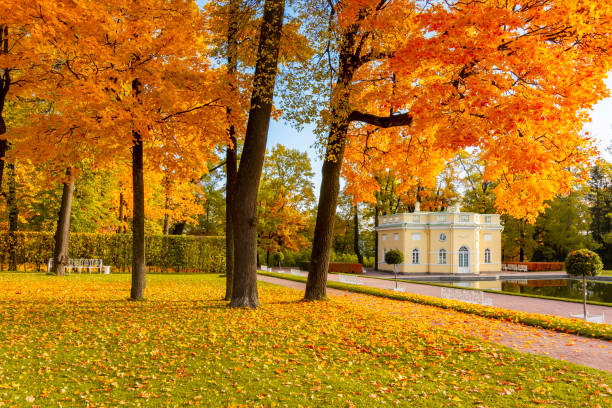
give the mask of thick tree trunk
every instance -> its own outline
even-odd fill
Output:
[[[64,181],[61,202],[55,235],[55,244],[53,256],[53,263],[51,273],[60,276],[64,276],[66,267],[69,259],[68,255],[70,223],[71,209],[74,190],[75,186],[74,177],[70,169],[66,169],[66,181]]]
[[[347,135],[350,122],[350,84],[353,78],[356,67],[354,51],[358,26],[351,26],[342,35],[339,57],[339,72],[335,91],[332,97],[331,117],[333,118],[327,140],[325,159],[322,169],[322,177],[312,249],[310,266],[304,300],[319,300],[326,297],[326,285],[337,203],[340,187],[339,181]]]
[[[307,281],[305,296],[305,300],[318,300],[326,298],[326,286],[328,269],[333,238],[336,210],[340,186],[339,182],[348,125],[348,120],[343,122],[332,124],[329,138],[332,142],[328,144],[325,159],[322,170],[322,181],[320,191],[311,257],[310,268]]]
[[[354,205],[354,251],[357,257],[359,263],[363,265],[364,264],[363,257],[360,250],[359,241],[359,226],[358,209],[357,205]]]
[[[232,296],[234,280],[234,255],[233,212],[232,207],[234,198],[236,181],[238,169],[237,166],[237,143],[235,127],[232,121],[232,110],[228,106],[226,113],[229,121],[228,134],[230,141],[226,149],[226,256],[226,287],[225,300],[231,300]],[[240,4],[240,0],[230,0],[229,14],[228,18],[227,49],[227,69],[230,79],[230,89],[232,93],[235,93],[234,77],[237,70],[238,24],[238,16]]]
[[[232,124],[229,129],[231,138],[233,144],[233,148],[227,147],[226,156],[226,218],[226,289],[225,300],[231,300],[233,288],[234,266],[234,251],[233,212],[232,208],[235,191],[235,186],[237,175],[237,165],[236,142],[234,135],[234,128]]]
[[[145,236],[145,211],[144,188],[143,143],[142,135],[137,131],[132,131],[134,143],[132,150],[132,169],[133,193],[132,250],[133,259],[132,266],[132,282],[130,299],[135,300],[142,300],[144,297],[144,291],[146,284]],[[137,98],[142,89],[142,83],[137,79],[132,80],[132,90]]]
[[[132,249],[133,253],[131,299],[134,300],[140,300],[144,298],[144,292],[146,281],[145,241],[144,189],[143,166],[143,143],[141,135],[137,132],[133,132],[134,140],[134,145],[132,148],[132,167],[133,189],[133,225],[132,230],[133,238]]]
[[[7,68],[1,69],[0,82],[0,190],[2,186],[4,169],[5,165],[5,160],[8,143],[5,136],[7,130],[5,121],[3,115],[3,111],[11,80],[10,70]],[[0,54],[8,54],[8,25],[0,25]]]
[[[16,200],[16,182],[15,165],[12,163],[8,163],[8,186],[7,203],[9,227],[9,271],[17,271],[16,246],[16,232],[18,229],[18,208]]]
[[[285,0],[266,0],[264,8],[251,100],[244,145],[237,177],[233,207],[234,244],[235,248],[234,281],[230,306],[235,307],[257,308],[258,304],[256,261],[257,254],[256,211],[257,195],[264,159],[276,77],[285,4]]]

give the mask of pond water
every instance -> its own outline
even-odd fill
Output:
[[[582,300],[582,280],[568,279],[516,279],[514,280],[474,281],[451,282],[451,285],[459,287],[467,287],[500,291],[522,293]],[[587,298],[588,300],[612,303],[612,282],[601,282],[587,281]]]

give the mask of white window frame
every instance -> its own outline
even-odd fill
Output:
[[[413,215],[413,223],[420,223],[420,216],[418,215]]]
[[[492,217],[490,216],[484,216],[484,223],[489,224],[492,222]]]
[[[394,233],[394,240],[397,240],[395,241],[399,240],[399,233]]]
[[[491,250],[488,248],[487,247],[484,251],[484,263],[488,264],[492,263],[491,260]]]
[[[438,217],[438,221],[441,222],[446,222],[447,220],[446,215],[439,215]]]
[[[411,233],[411,239],[414,241],[420,241],[421,239],[421,233]]]
[[[447,263],[447,253],[446,249],[443,248],[438,251],[438,263],[441,265],[446,265]]]
[[[420,264],[420,251],[418,248],[414,248],[412,251],[412,264]]]
[[[466,223],[470,222],[470,215],[465,214],[463,215],[459,215],[459,222],[462,223]]]
[[[382,234],[382,241],[386,241],[386,234]]]

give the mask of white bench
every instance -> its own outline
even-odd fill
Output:
[[[441,290],[441,297],[445,299],[457,300],[469,303],[489,306],[493,306],[492,298],[484,298],[484,292],[477,290],[471,290],[442,287]]]
[[[586,321],[589,322],[605,324],[605,316],[603,313],[600,315],[590,315],[587,311],[587,316]],[[577,315],[571,314],[571,317],[574,318],[585,320],[583,314],[579,314]]]
[[[356,276],[339,274],[339,282],[344,283],[356,285],[362,285],[362,284]]]
[[[289,273],[292,275],[298,276],[302,276],[302,273],[298,270],[294,269],[290,269]]]
[[[268,270],[267,266],[265,265],[261,265],[260,268],[261,271],[267,272]]]
[[[82,269],[86,268],[90,274],[92,269],[98,269],[98,273],[110,274],[110,266],[103,266],[103,259],[69,259],[66,266],[67,274],[71,273],[72,268],[78,269],[78,273],[82,273]],[[48,260],[48,265],[47,272],[50,273],[53,265],[53,258]]]

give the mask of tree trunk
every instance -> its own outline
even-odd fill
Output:
[[[166,235],[166,237],[169,233],[169,229],[170,219],[168,214],[165,214],[164,216],[163,231],[163,235]]]
[[[364,264],[363,257],[360,250],[359,241],[359,228],[358,209],[357,205],[354,205],[354,251],[357,257],[359,263],[363,265]]]
[[[7,203],[9,226],[9,271],[17,271],[16,246],[17,245],[15,232],[18,230],[18,208],[16,200],[16,182],[15,165],[12,163],[8,163],[8,186]]]
[[[305,296],[305,300],[320,300],[326,298],[326,285],[335,220],[336,210],[340,186],[339,182],[348,125],[348,119],[343,122],[332,124],[328,140],[332,141],[328,144],[322,171],[322,181],[320,191],[311,257],[310,267],[307,282]]]
[[[10,69],[4,68],[0,77],[0,190],[2,186],[6,152],[8,147],[8,141],[4,138],[7,130],[5,121],[3,115],[3,110],[5,105],[6,97],[8,93],[11,81]],[[0,25],[0,55],[4,54],[8,54],[8,25]]]
[[[378,262],[379,247],[378,232],[376,231],[376,227],[378,227],[379,223],[379,210],[378,203],[375,207],[375,232],[375,250],[374,269],[378,271],[378,267],[379,261]]]
[[[69,259],[68,255],[69,243],[70,219],[72,202],[75,185],[74,177],[70,169],[66,169],[66,181],[64,181],[60,208],[55,235],[55,244],[53,256],[53,263],[51,273],[60,276],[64,276],[66,267]]]
[[[124,197],[122,192],[120,192],[119,203],[119,214],[118,218],[120,223],[117,229],[117,233],[125,233],[123,225],[124,219]]]
[[[583,315],[586,322],[587,318],[587,306],[586,308],[587,303],[587,299],[586,282],[586,277],[584,273],[583,275],[583,280],[582,284],[583,288]]]
[[[354,51],[358,26],[351,26],[342,35],[339,57],[339,72],[335,91],[331,101],[331,116],[334,120],[331,124],[327,142],[325,158],[322,169],[322,177],[310,264],[304,300],[319,300],[326,297],[326,287],[329,262],[332,244],[336,210],[340,186],[339,181],[347,135],[350,122],[349,118],[350,112],[350,85],[356,69]]]
[[[132,131],[134,142],[132,149],[132,165],[133,197],[133,215],[132,234],[133,236],[132,249],[133,260],[132,265],[132,282],[130,299],[135,300],[142,300],[144,297],[144,291],[146,283],[145,237],[145,211],[143,165],[143,144],[142,135],[137,131]],[[132,89],[136,96],[140,94],[142,87],[141,83],[138,79],[132,80]]]
[[[234,255],[233,212],[232,207],[234,198],[237,173],[237,142],[235,128],[231,118],[232,110],[227,106],[226,113],[229,121],[228,134],[230,141],[226,149],[226,256],[226,291],[224,299],[228,301],[232,298],[234,274]],[[238,25],[238,16],[240,4],[240,0],[230,0],[229,6],[227,42],[227,69],[230,79],[229,89],[232,94],[235,94],[236,89],[234,81],[237,69]]]
[[[137,132],[133,132],[134,140],[134,145],[132,149],[132,167],[133,189],[133,222],[132,230],[133,238],[132,249],[133,253],[131,299],[134,300],[140,300],[144,298],[144,292],[146,280],[145,241],[144,189],[143,166],[143,143],[141,135]]]
[[[231,303],[231,307],[243,307],[256,308],[258,304],[256,261],[257,254],[256,211],[257,196],[264,159],[276,77],[285,4],[285,0],[266,0],[265,2],[251,100],[244,145],[236,182],[233,210],[234,241],[235,249],[234,280]]]

